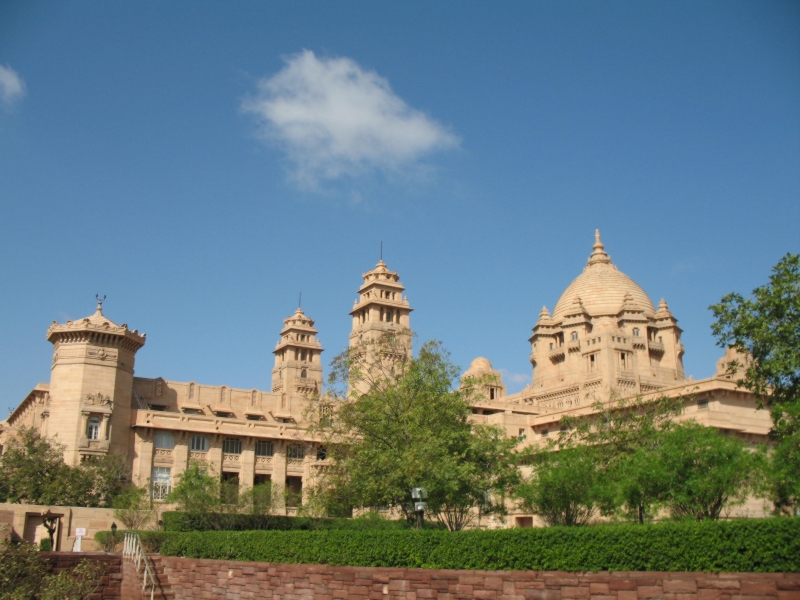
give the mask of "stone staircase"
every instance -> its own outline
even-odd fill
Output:
[[[142,593],[142,573],[137,572],[133,562],[127,560],[123,561],[122,570],[121,600],[135,600],[150,599],[150,594],[149,588],[146,593]],[[153,600],[174,600],[175,597],[163,573],[163,567],[157,559],[157,555],[149,555],[148,558],[151,562],[156,580],[156,589],[153,595]]]

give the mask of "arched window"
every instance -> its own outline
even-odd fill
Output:
[[[154,447],[162,449],[173,449],[175,444],[174,436],[171,432],[165,431],[160,431],[155,434],[154,441]]]
[[[100,436],[100,427],[101,423],[100,419],[96,417],[93,417],[88,420],[87,433],[87,439],[92,440],[98,440]]]
[[[207,437],[200,435],[192,436],[190,446],[191,451],[200,452],[207,452],[209,447],[209,442]]]
[[[301,372],[301,378],[305,379],[306,377],[307,379],[307,371],[306,369],[302,369]]]

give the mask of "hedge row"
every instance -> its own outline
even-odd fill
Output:
[[[172,533],[162,540],[161,554],[186,557],[264,562],[386,567],[488,570],[632,571],[800,572],[800,517],[727,522],[710,521],[644,525],[608,525],[591,527],[489,530],[451,533],[440,531],[273,531]]]
[[[164,531],[188,532],[193,531],[209,531],[223,528],[229,531],[273,530],[284,531],[296,531],[344,530],[353,531],[382,530],[406,530],[410,527],[405,520],[392,520],[373,516],[369,512],[366,517],[354,518],[316,518],[267,515],[225,515],[224,519],[216,515],[200,515],[171,511],[162,514]],[[442,524],[425,522],[429,528],[442,528]],[[224,522],[224,527],[220,527],[220,522]]]

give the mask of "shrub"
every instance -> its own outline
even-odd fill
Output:
[[[228,521],[229,531],[273,530],[285,531],[348,530],[355,531],[378,530],[405,530],[410,528],[405,520],[391,520],[375,516],[375,512],[366,514],[354,519],[341,518],[337,519],[327,518],[294,517],[271,515],[252,515],[244,514],[234,515]],[[164,512],[162,516],[165,531],[185,532],[218,530],[216,520],[210,519],[208,515],[195,514],[183,512]],[[426,528],[442,528],[440,524],[426,522]]]
[[[439,531],[300,531],[196,532],[169,535],[164,541],[160,551],[165,555],[226,560],[412,568],[467,569],[477,570],[658,571],[800,572],[800,519],[775,518],[769,519],[728,522],[676,522],[651,525],[608,525],[582,528],[562,527],[451,532]]]
[[[172,532],[147,530],[145,531],[138,531],[144,551],[148,553],[155,553],[159,552],[164,541],[166,539],[172,535],[178,535]],[[94,538],[98,543],[103,551],[110,552],[112,543],[112,531],[99,531],[95,534]],[[125,531],[117,530],[115,538],[117,546],[123,543]]]

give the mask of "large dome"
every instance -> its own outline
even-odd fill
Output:
[[[618,314],[628,294],[647,316],[652,317],[655,313],[654,305],[642,288],[626,275],[621,272],[613,265],[600,240],[599,231],[597,231],[594,250],[583,272],[568,286],[559,299],[552,314],[552,320],[557,322],[563,319],[573,306],[576,298],[580,298],[584,308],[589,315],[593,316]]]

